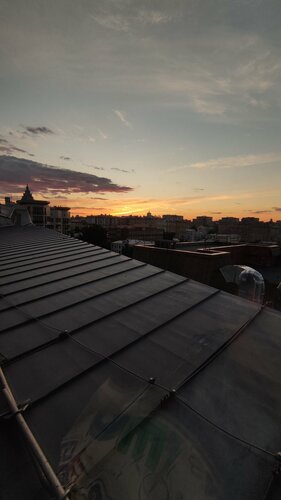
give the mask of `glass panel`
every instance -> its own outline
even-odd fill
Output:
[[[180,394],[193,406],[223,427],[245,439],[254,442],[264,448],[277,451],[281,448],[280,435],[281,408],[280,345],[280,314],[269,310],[264,310],[246,330],[222,353],[207,367],[192,380],[181,388]]]
[[[134,427],[124,425],[121,433],[114,433],[114,426],[108,428],[97,438],[92,437],[92,441],[84,451],[67,461],[67,473],[71,469],[70,477],[61,475],[62,479],[70,479],[73,485],[70,496],[72,500],[93,499],[106,499],[177,500],[232,500],[241,499],[245,500],[262,499],[271,477],[275,460],[257,453],[221,433],[207,424],[176,400],[168,400],[163,408],[159,407],[145,418],[138,418]],[[138,414],[140,408],[136,405],[130,418]],[[145,412],[140,411],[141,416],[145,417]]]
[[[94,460],[100,461],[116,444],[120,436],[129,432],[158,405],[165,392],[151,384],[141,380],[117,367],[110,362],[105,362],[69,383],[37,404],[27,409],[25,413],[28,422],[52,464],[64,479],[64,484],[71,482],[77,462],[87,460],[87,456],[94,450]]]

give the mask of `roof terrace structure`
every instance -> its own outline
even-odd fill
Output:
[[[0,227],[0,480],[1,500],[62,499],[166,500],[170,499],[195,500],[276,500],[281,496],[280,469],[281,432],[281,314],[260,305],[175,274],[69,237],[54,231],[30,225]]]
[[[30,214],[32,220],[34,224],[45,227],[47,223],[47,213],[46,208],[50,202],[43,200],[35,200],[30,190],[28,184],[22,197],[20,200],[17,200],[17,204],[21,205],[26,206]]]

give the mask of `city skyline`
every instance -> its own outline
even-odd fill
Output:
[[[109,213],[113,215],[177,213],[191,219],[202,213],[217,218],[228,216],[279,220],[281,209],[280,84],[281,70],[279,21],[281,13],[281,4],[273,0],[213,1],[189,0],[138,2],[123,0],[98,2],[50,1],[5,1],[1,1],[0,40],[1,83],[0,154],[0,196],[20,197],[28,182],[35,197],[51,200],[52,204],[70,206],[73,214]]]

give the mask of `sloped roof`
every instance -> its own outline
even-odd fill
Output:
[[[50,230],[34,227],[0,227],[0,352],[2,369],[23,417],[71,499],[158,500],[174,499],[225,500],[277,498],[281,491],[277,476],[272,474],[279,462],[278,453],[281,449],[281,315],[277,312],[202,284]],[[37,462],[31,454],[0,390],[0,479],[1,499],[42,499],[53,498]]]

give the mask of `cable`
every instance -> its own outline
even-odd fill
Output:
[[[177,390],[193,379],[197,375],[201,372],[208,366],[227,348],[237,339],[240,335],[256,318],[260,314],[263,309],[263,305],[258,311],[237,330],[236,330],[234,334],[229,338],[215,351],[202,363],[189,375],[176,387]]]
[[[193,407],[182,397],[177,394],[178,387],[176,388],[169,388],[160,384],[153,380],[153,384],[160,389],[168,393],[168,395],[173,395],[182,403],[201,418],[221,432],[238,441],[250,447],[277,459],[280,460],[280,456],[276,453],[267,450],[244,439],[239,437],[228,431],[211,420]],[[33,317],[30,315],[33,320],[37,321],[54,330],[78,344],[84,349],[96,356],[99,356],[103,359],[113,364],[123,371],[147,383],[151,382],[144,377],[121,365],[110,357],[103,354],[84,344],[71,335],[68,331],[64,331],[51,326],[45,323],[41,320]],[[240,329],[235,332],[231,338],[216,351],[201,365],[197,368],[192,373],[180,386],[187,383],[207,366],[227,347],[237,338],[240,334],[257,316],[262,311],[263,307],[258,310],[254,316],[243,325]],[[19,307],[18,309],[23,312]]]
[[[274,453],[267,450],[244,439],[237,436],[231,432],[225,429],[211,420],[193,407],[183,398],[175,393],[176,398],[193,412],[208,423],[221,432],[238,441],[250,447],[268,455],[276,459],[279,459],[278,453]]]
[[[147,380],[147,384],[141,392],[130,401],[126,407],[107,424],[104,428],[93,437],[93,441],[99,439],[104,433],[107,430],[123,415],[141,398],[151,385]],[[77,455],[71,457],[72,460],[77,456],[81,455],[85,450],[87,450],[91,443],[86,445],[81,449]],[[66,483],[68,484],[64,486],[67,488],[68,493],[70,492],[73,485],[70,483]]]

